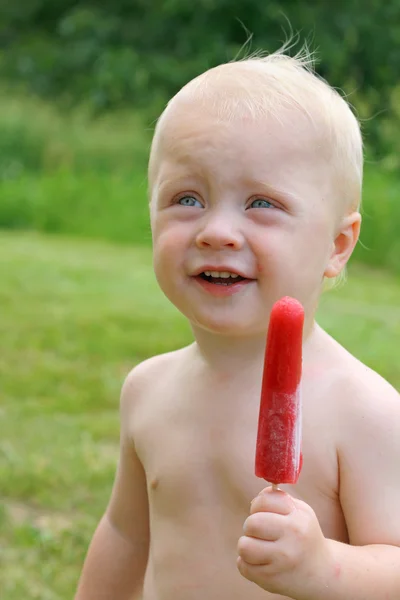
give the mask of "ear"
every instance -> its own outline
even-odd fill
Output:
[[[361,222],[361,217],[360,213],[356,211],[345,217],[342,221],[333,244],[333,249],[324,273],[325,278],[333,278],[338,276],[345,266],[349,259],[359,238]]]

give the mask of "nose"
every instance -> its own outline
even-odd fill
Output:
[[[242,248],[244,242],[243,235],[239,229],[233,218],[225,214],[212,215],[214,216],[209,215],[203,226],[196,236],[196,244],[198,248],[220,249],[229,248],[235,250]]]

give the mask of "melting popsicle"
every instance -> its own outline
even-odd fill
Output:
[[[302,363],[302,337],[304,317],[304,310],[300,302],[290,297],[283,297],[274,304],[271,312],[267,338],[261,396],[256,449],[255,474],[273,484],[297,483],[301,468],[301,409],[300,386]]]

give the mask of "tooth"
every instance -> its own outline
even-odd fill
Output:
[[[212,271],[208,271],[208,270],[203,272],[206,276],[211,277],[209,276],[216,278],[222,278],[226,279],[231,278],[238,278],[239,276],[238,274],[230,272],[224,271],[225,272]]]

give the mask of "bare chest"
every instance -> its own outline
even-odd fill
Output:
[[[158,398],[151,414],[151,401],[138,436],[137,447],[146,472],[151,516],[155,524],[165,520],[178,526],[177,521],[194,525],[201,531],[211,519],[221,524],[219,530],[229,544],[240,535],[244,519],[248,516],[250,502],[268,483],[254,476],[255,448],[259,406],[259,389],[240,390],[227,385],[227,389],[190,389],[187,394],[164,393],[162,398]],[[312,392],[305,388],[303,418],[303,468],[298,483],[294,486],[280,486],[286,491],[308,503],[316,513],[324,533],[327,537],[347,541],[346,527],[338,498],[338,479],[336,451],[329,414],[306,396]],[[239,393],[243,395],[243,402],[236,401]]]

